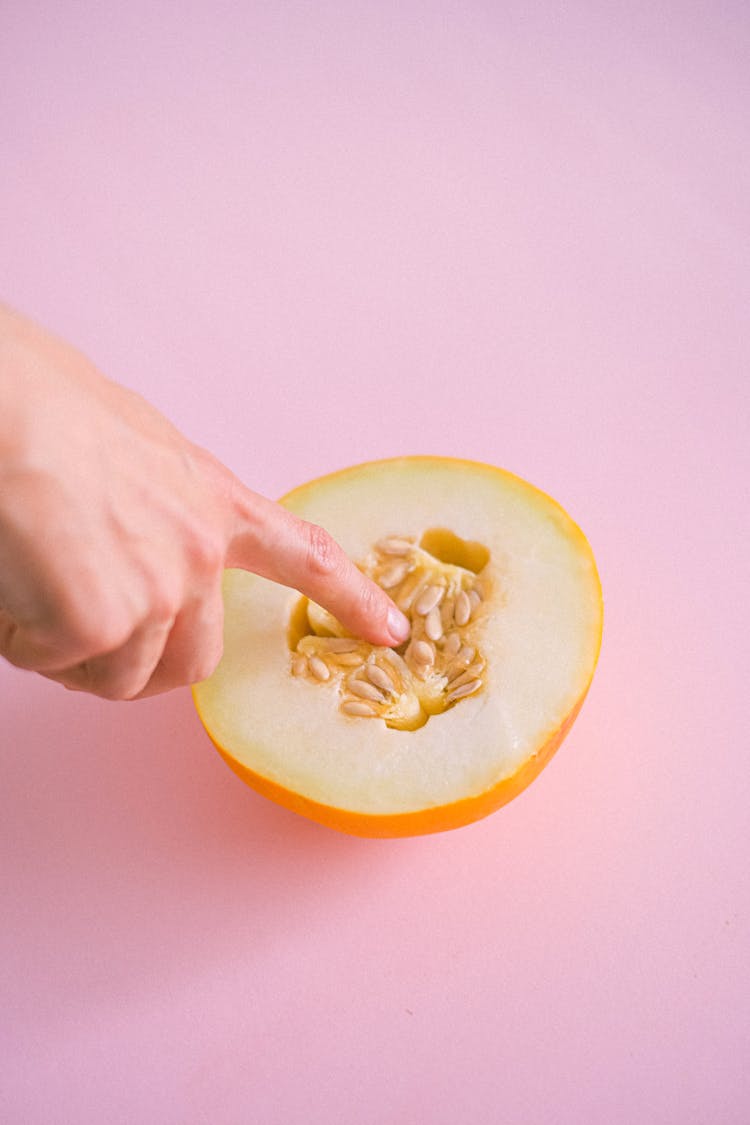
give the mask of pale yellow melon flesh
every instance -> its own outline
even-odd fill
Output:
[[[207,731],[233,769],[267,796],[321,822],[357,834],[379,836],[412,834],[453,828],[487,814],[519,792],[542,768],[568,730],[589,687],[598,656],[602,629],[601,589],[592,552],[581,531],[556,502],[517,477],[494,467],[450,459],[419,457],[369,463],[314,481],[292,492],[281,502],[298,515],[326,527],[355,562],[366,558],[377,540],[394,535],[418,539],[437,527],[477,546],[480,561],[490,556],[483,573],[492,592],[482,626],[481,648],[487,664],[483,689],[412,731],[393,729],[380,720],[343,716],[337,686],[311,683],[292,676],[288,626],[300,594],[240,570],[225,573],[225,641],[223,658],[213,677],[194,688],[196,706]]]

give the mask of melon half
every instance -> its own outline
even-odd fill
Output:
[[[593,554],[582,532],[556,502],[513,474],[485,464],[435,457],[406,457],[356,466],[305,484],[280,502],[301,518],[325,527],[362,569],[387,589],[412,622],[412,637],[396,650],[379,649],[350,636],[328,612],[291,590],[245,571],[227,570],[224,580],[225,628],[223,657],[213,676],[193,688],[196,707],[206,730],[229,766],[259,793],[307,817],[351,834],[379,837],[414,835],[459,827],[491,813],[522,791],[541,771],[571,727],[591,683],[601,643],[603,612],[601,589]]]

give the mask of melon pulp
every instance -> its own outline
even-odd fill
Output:
[[[196,707],[209,736],[232,769],[256,790],[283,805],[331,827],[363,836],[407,836],[459,827],[491,813],[526,787],[551,757],[574,721],[590,684],[600,649],[603,613],[601,589],[593,555],[583,533],[556,502],[518,477],[492,466],[446,458],[406,457],[356,466],[300,486],[280,501],[298,516],[327,528],[354,561],[377,580],[388,569],[378,545],[395,539],[408,544],[408,575],[388,592],[412,618],[412,639],[394,653],[352,639],[344,668],[335,663],[344,632],[333,618],[292,590],[241,570],[227,570],[224,580],[225,624],[223,657],[213,676],[193,688]],[[459,628],[459,612],[451,608],[428,639],[426,619],[409,600],[410,583],[418,593],[439,588],[445,606],[471,595],[473,617]],[[346,709],[346,701],[375,663],[392,677],[394,692],[381,703]],[[468,695],[451,689],[456,647],[472,655]],[[419,638],[432,649],[428,664],[415,662],[415,643]],[[314,656],[328,665],[325,680],[309,673]],[[461,636],[450,646],[451,631]]]

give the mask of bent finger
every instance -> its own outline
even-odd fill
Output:
[[[279,505],[245,489],[245,519],[230,542],[227,564],[250,570],[265,577],[297,589],[332,613],[348,631],[374,644],[391,646],[401,643],[409,635],[409,622],[383,590],[356,567],[338,544],[324,528],[300,519]]]
[[[128,700],[136,697],[149,681],[158,664],[173,625],[174,618],[159,621],[149,620],[138,627],[124,644],[112,652],[91,657],[61,671],[42,671],[42,675],[49,679],[62,684],[70,690],[87,692],[109,700]]]
[[[207,595],[198,596],[188,602],[178,614],[160,659],[147,683],[141,689],[138,698],[143,698],[195,683],[207,678],[215,669],[221,657],[223,646],[223,605],[220,582],[217,582],[214,589]]]
[[[50,635],[50,631],[34,629],[15,620],[5,611],[0,608],[0,654],[12,664],[21,669],[41,672],[54,671],[73,665],[84,659],[91,649],[71,636]]]
[[[82,601],[74,610],[36,623],[15,620],[4,610],[0,609],[0,654],[17,667],[42,673],[59,673],[90,659],[115,652],[127,643],[133,634],[137,619],[132,620],[130,611],[125,607],[99,606],[93,608]]]

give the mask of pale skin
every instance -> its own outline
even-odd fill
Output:
[[[331,611],[351,633],[378,645],[395,645],[408,635],[408,622],[381,588],[363,575],[324,529],[296,518],[283,508],[248,488],[210,453],[192,443],[142,397],[105,377],[78,351],[0,303],[0,654],[17,667],[34,671],[69,688],[116,700],[135,699],[199,681],[212,674],[221,656],[223,623],[221,580],[225,567],[239,567],[296,589]]]

